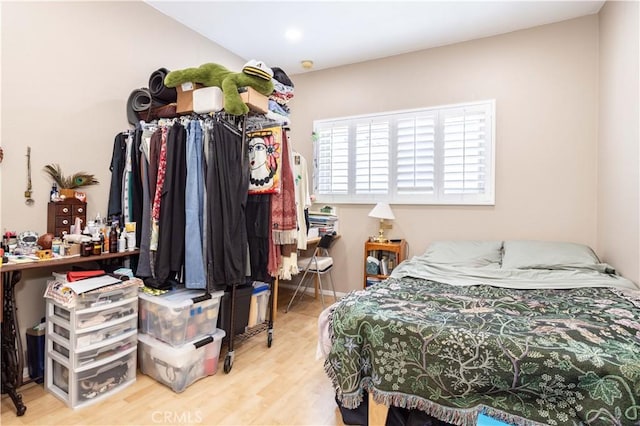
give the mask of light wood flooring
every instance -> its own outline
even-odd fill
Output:
[[[317,316],[323,308],[319,300],[307,295],[286,314],[284,310],[292,293],[281,286],[272,347],[267,349],[267,332],[262,333],[235,345],[235,359],[229,375],[224,373],[223,364],[228,345],[223,343],[217,374],[198,380],[181,393],[177,393],[138,371],[136,382],[108,399],[87,407],[73,410],[44,389],[43,385],[31,383],[20,388],[27,410],[24,416],[17,418],[12,402],[5,394],[1,397],[1,424],[6,425],[247,425],[343,425],[335,402],[331,384],[323,369],[323,361],[315,358],[317,335]],[[333,298],[325,297],[325,303],[331,303]]]

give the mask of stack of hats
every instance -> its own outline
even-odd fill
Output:
[[[272,67],[273,75],[272,81],[274,85],[274,90],[269,97],[269,111],[285,118],[289,116],[290,110],[287,104],[293,97],[294,93],[294,85],[286,73],[280,67]]]
[[[268,80],[272,79],[274,74],[271,68],[268,67],[264,62],[253,59],[245,64],[242,71],[246,74],[258,77],[268,81]]]

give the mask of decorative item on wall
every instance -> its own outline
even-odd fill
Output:
[[[267,128],[257,131],[247,132],[250,167],[250,177],[249,194],[270,193],[280,192],[280,173],[282,158],[282,128],[278,126]]]
[[[391,229],[391,224],[385,223],[385,220],[391,220],[396,219],[388,203],[379,202],[369,213],[368,216],[371,217],[376,218],[380,220],[379,230],[379,234],[373,241],[378,242],[385,243],[389,241],[384,235],[384,229]]]
[[[24,194],[25,198],[25,202],[27,205],[31,205],[35,202],[32,198],[32,192],[31,169],[31,149],[29,145],[27,148],[27,188]]]
[[[67,198],[76,196],[76,188],[98,184],[99,182],[93,175],[83,171],[77,172],[70,176],[65,176],[63,173],[59,164],[49,164],[44,166],[44,171],[52,178],[57,185],[59,190],[60,196]]]

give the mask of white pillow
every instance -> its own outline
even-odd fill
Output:
[[[600,261],[597,256],[591,248],[582,244],[567,242],[541,241],[528,241],[521,240],[517,241],[504,241],[504,253],[502,261],[502,268],[507,269],[573,269],[578,268],[599,269]]]
[[[423,256],[429,263],[440,264],[463,267],[479,267],[492,266],[499,267],[502,254],[502,241],[434,241],[427,249]]]

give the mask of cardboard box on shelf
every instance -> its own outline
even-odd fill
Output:
[[[177,97],[177,103],[176,112],[179,114],[185,114],[193,112],[193,98],[194,90],[204,87],[202,84],[190,82],[186,82],[176,87]]]
[[[246,87],[246,91],[240,92],[240,96],[243,102],[248,106],[250,110],[263,114],[268,112],[268,97],[258,92],[254,89],[250,87]]]

